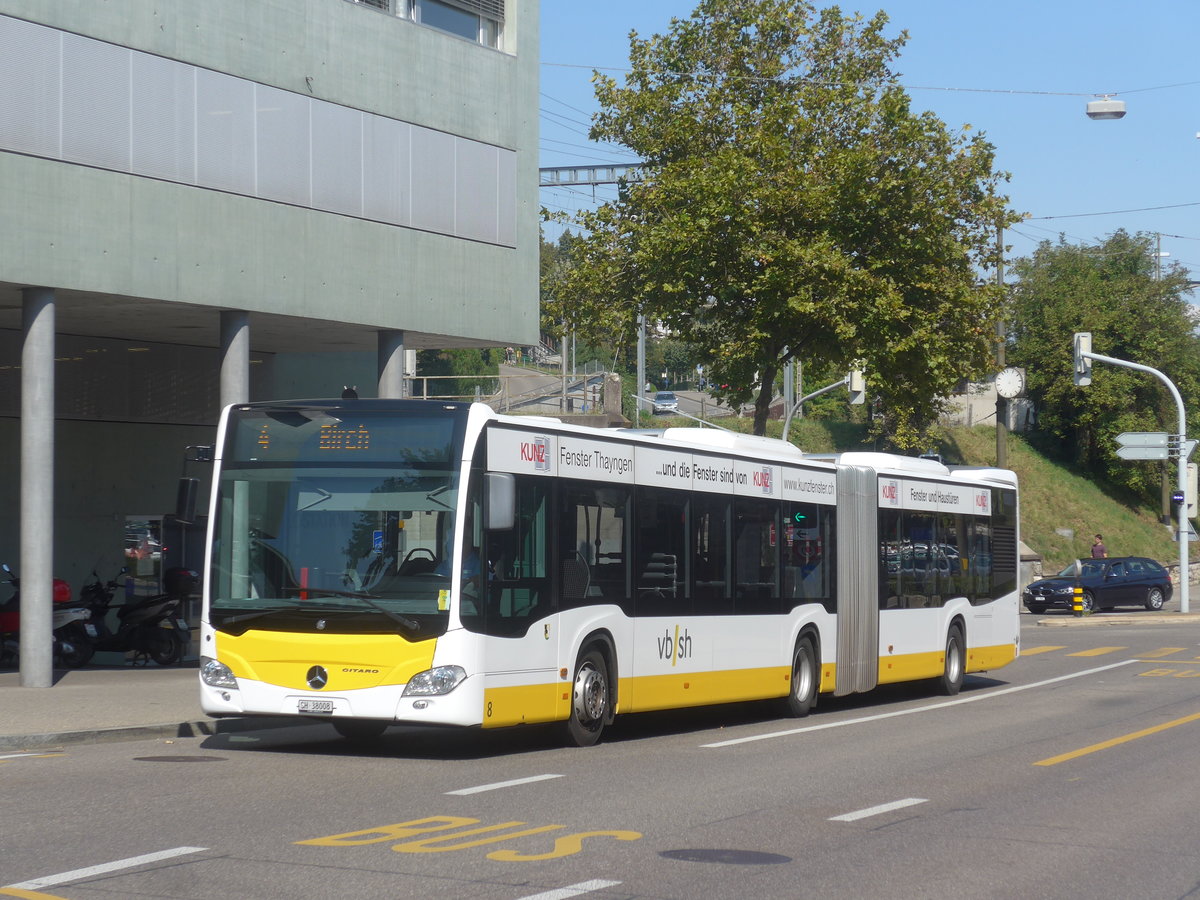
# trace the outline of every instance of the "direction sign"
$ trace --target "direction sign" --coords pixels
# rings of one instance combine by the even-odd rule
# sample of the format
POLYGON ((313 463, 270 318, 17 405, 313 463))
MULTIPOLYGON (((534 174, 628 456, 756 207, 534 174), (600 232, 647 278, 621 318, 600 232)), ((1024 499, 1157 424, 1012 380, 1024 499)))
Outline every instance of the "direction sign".
MULTIPOLYGON (((1119 446, 1135 448, 1168 448, 1169 438, 1167 432, 1126 432, 1118 435, 1116 439, 1119 446)), ((1165 457, 1129 457, 1132 458, 1166 458, 1165 457)))
POLYGON ((1117 449, 1117 454, 1121 459, 1130 460, 1166 460, 1169 456, 1169 450, 1165 447, 1126 446, 1122 446, 1117 449))

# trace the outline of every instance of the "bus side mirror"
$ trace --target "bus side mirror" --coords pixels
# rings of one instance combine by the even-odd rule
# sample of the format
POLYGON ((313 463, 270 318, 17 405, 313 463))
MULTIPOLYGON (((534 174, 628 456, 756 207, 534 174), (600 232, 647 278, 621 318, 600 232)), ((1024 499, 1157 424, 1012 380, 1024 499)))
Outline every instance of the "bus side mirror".
POLYGON ((191 477, 181 477, 177 488, 176 511, 176 518, 180 523, 191 524, 195 522, 196 503, 199 484, 199 480, 191 477))
POLYGON ((516 488, 514 475, 507 473, 488 472, 484 474, 485 513, 485 529, 490 530, 510 530, 515 526, 516 510, 516 488))

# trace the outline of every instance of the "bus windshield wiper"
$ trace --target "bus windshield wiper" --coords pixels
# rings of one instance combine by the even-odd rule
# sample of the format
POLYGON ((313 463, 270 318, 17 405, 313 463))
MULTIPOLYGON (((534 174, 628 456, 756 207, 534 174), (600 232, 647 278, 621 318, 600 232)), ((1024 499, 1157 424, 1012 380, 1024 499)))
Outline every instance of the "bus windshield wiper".
MULTIPOLYGON (((231 616, 222 620, 219 627, 256 619, 279 613, 300 613, 309 611, 311 607, 288 605, 268 608, 231 616)), ((219 614, 219 610, 214 610, 214 614, 219 614)))
POLYGON ((343 591, 332 589, 312 589, 313 593, 322 594, 359 600, 370 607, 388 617, 399 624, 408 631, 414 633, 420 630, 421 624, 416 620, 391 610, 375 601, 375 596, 364 591, 343 591))

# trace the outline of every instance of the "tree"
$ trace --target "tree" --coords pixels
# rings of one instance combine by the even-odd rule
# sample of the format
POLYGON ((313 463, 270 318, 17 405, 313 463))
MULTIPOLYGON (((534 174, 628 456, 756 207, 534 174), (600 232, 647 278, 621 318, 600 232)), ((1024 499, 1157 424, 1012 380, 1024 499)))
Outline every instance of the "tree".
POLYGON ((639 311, 697 346, 713 383, 728 384, 727 399, 738 404, 754 399, 756 433, 763 434, 778 370, 790 357, 847 371, 857 362, 867 369, 869 389, 887 408, 895 442, 917 444, 954 383, 989 366, 1000 299, 998 289, 980 279, 995 262, 994 228, 1013 221, 996 189, 1003 176, 992 171, 993 149, 980 135, 953 134, 931 113, 914 113, 891 68, 907 36, 887 39, 883 12, 867 20, 798 0, 703 0, 688 20, 673 20, 668 33, 643 40, 631 33, 631 71, 622 86, 600 73, 594 77, 599 107, 590 136, 624 145, 643 158, 642 180, 624 185, 617 200, 582 215, 574 265, 559 283, 558 299, 578 324, 630 331, 639 311))
POLYGON ((631 369, 636 343, 636 333, 624 323, 610 322, 601 325, 595 320, 583 319, 586 331, 580 332, 580 321, 572 300, 564 291, 563 283, 575 262, 579 237, 566 230, 555 243, 540 239, 540 289, 541 331, 546 334, 555 334, 560 340, 564 332, 564 324, 575 329, 580 362, 596 361, 613 370, 631 369))
POLYGON ((1091 331, 1094 352, 1156 368, 1172 380, 1182 395, 1189 420, 1194 422, 1200 387, 1200 345, 1188 303, 1182 298, 1189 279, 1185 270, 1173 265, 1157 278, 1152 236, 1119 230, 1097 245, 1042 242, 1030 257, 1015 260, 1011 270, 1020 279, 1012 286, 1009 361, 1027 368, 1027 392, 1037 411, 1037 433, 1084 470, 1150 498, 1158 488, 1159 466, 1129 463, 1116 457, 1115 436, 1124 431, 1178 431, 1178 418, 1173 398, 1157 378, 1124 368, 1095 364, 1092 385, 1083 389, 1073 384, 1073 333, 1091 331))
POLYGON ((461 349, 427 350, 419 351, 417 357, 419 375, 430 379, 428 390, 431 396, 469 398, 477 391, 484 394, 490 394, 498 390, 498 378, 485 375, 498 376, 500 362, 503 358, 504 350, 491 348, 484 349, 467 348, 461 349))
POLYGON ((697 377, 695 367, 698 360, 698 356, 696 348, 688 342, 671 337, 666 337, 659 343, 663 360, 663 366, 675 381, 694 381, 697 377))

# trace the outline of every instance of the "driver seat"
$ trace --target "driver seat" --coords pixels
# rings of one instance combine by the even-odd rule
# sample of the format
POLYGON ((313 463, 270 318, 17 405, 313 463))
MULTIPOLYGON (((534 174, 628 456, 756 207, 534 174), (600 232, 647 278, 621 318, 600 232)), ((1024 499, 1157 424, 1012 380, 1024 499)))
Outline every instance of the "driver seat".
POLYGON ((427 574, 433 572, 436 567, 436 562, 432 558, 420 557, 415 557, 402 565, 396 574, 405 576, 412 575, 427 574))

